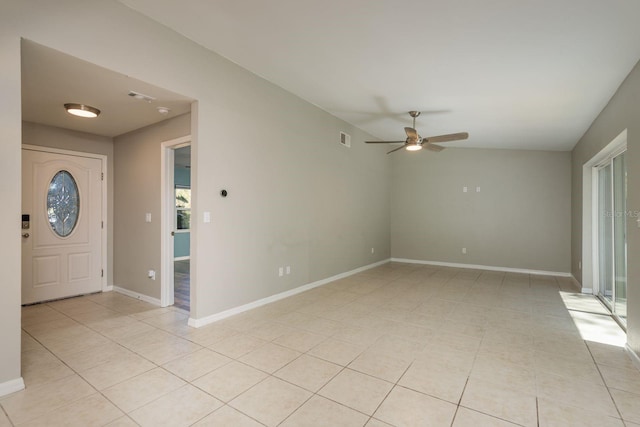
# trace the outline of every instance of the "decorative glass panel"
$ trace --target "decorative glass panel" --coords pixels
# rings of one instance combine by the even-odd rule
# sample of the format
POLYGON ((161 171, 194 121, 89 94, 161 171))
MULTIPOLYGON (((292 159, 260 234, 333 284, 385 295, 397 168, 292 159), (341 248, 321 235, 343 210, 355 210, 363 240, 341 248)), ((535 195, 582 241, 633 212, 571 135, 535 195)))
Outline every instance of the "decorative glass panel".
POLYGON ((78 221, 79 209, 79 196, 77 184, 71 174, 67 171, 61 169, 53 178, 50 183, 47 195, 47 212, 50 226, 56 234, 62 237, 66 237, 72 232, 78 221))

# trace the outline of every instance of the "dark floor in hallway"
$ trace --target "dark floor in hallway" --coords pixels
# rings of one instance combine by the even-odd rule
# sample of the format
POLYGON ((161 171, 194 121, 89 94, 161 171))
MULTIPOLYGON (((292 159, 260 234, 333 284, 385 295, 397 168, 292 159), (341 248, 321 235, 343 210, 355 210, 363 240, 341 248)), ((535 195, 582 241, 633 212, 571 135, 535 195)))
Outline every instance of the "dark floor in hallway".
POLYGON ((186 311, 190 311, 190 260, 183 260, 181 261, 176 261, 174 269, 174 306, 186 311))

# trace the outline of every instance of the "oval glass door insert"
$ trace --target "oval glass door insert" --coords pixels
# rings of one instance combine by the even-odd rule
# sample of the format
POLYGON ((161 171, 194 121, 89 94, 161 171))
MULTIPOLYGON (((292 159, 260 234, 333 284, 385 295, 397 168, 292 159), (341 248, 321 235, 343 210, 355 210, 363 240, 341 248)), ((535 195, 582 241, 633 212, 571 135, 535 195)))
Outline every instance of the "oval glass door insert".
POLYGON ((49 223, 53 231, 60 237, 66 237, 72 232, 76 225, 78 220, 80 202, 78 188, 76 182, 71 174, 65 170, 61 170, 55 174, 50 183, 47 195, 47 212, 49 223))

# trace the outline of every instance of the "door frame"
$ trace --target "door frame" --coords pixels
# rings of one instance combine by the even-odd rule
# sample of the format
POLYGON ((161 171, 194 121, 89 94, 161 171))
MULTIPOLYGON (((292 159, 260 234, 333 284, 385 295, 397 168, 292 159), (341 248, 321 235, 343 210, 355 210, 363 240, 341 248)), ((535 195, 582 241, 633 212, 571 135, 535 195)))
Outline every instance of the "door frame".
MULTIPOLYGON (((174 191, 174 149, 192 145, 192 136, 188 135, 183 137, 172 139, 161 143, 161 227, 161 306, 166 307, 174 304, 174 241, 171 235, 174 223, 173 218, 175 209, 174 200, 175 195, 174 191)), ((193 235, 193 229, 194 221, 192 220, 191 234, 193 235)))
POLYGON ((102 292, 113 291, 113 285, 108 285, 109 281, 108 248, 108 232, 109 228, 108 213, 108 189, 107 184, 108 180, 107 157, 106 155, 62 149, 25 144, 21 144, 21 149, 26 150, 42 152, 54 154, 59 154, 96 159, 100 160, 102 169, 101 192, 102 192, 101 203, 102 208, 101 211, 102 224, 101 233, 101 261, 103 273, 101 279, 101 284, 102 292))
POLYGON ((597 254, 598 242, 598 217, 593 213, 597 212, 597 204, 598 200, 597 193, 597 167, 609 158, 614 157, 627 149, 627 129, 626 128, 599 152, 583 165, 583 173, 582 224, 582 255, 581 259, 582 281, 582 292, 595 295, 598 295, 598 280, 599 274, 597 254))
MULTIPOLYGON (((615 212, 615 194, 614 187, 615 183, 613 162, 615 158, 621 156, 627 152, 627 148, 626 143, 618 147, 593 167, 593 172, 594 216, 593 220, 594 234, 593 256, 594 276, 594 295, 600 299, 609 310, 614 318, 626 332, 626 321, 619 316, 616 307, 617 292, 616 283, 617 272, 615 258, 615 242, 616 242, 614 217, 612 217, 611 228, 612 238, 611 247, 609 248, 610 254, 613 258, 612 265, 612 269, 613 277, 609 278, 612 280, 611 301, 607 300, 606 295, 603 294, 603 285, 600 281, 600 257, 602 248, 600 242, 599 230, 601 225, 598 220, 598 216, 599 208, 598 201, 600 197, 600 170, 606 167, 611 167, 611 185, 610 190, 612 212, 615 212)), ((625 259, 625 270, 628 266, 628 260, 625 259)))

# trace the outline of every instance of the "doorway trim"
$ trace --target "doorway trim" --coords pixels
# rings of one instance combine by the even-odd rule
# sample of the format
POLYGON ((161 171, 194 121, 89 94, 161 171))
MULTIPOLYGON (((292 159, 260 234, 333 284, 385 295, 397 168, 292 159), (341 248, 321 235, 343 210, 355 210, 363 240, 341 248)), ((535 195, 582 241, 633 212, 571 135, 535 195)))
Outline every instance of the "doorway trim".
POLYGON ((174 304, 174 242, 171 233, 173 231, 174 199, 174 150, 183 147, 191 145, 192 141, 191 134, 183 137, 172 139, 161 143, 161 244, 161 306, 166 307, 174 304))
POLYGON ((606 159, 614 157, 627 149, 627 129, 625 129, 601 150, 583 165, 583 170, 582 225, 582 293, 597 295, 598 291, 598 285, 597 281, 598 273, 597 247, 598 239, 598 231, 597 216, 592 214, 597 210, 597 188, 594 184, 597 178, 597 166, 603 163, 606 159))
POLYGON ((109 273, 110 267, 108 263, 108 231, 109 227, 108 214, 108 191, 107 184, 108 180, 107 157, 106 155, 62 149, 26 144, 21 144, 21 150, 27 150, 43 152, 55 154, 60 154, 97 159, 101 161, 102 173, 101 190, 102 194, 101 203, 102 208, 101 211, 102 224, 101 233, 101 259, 103 274, 101 278, 101 284, 102 292, 113 291, 113 285, 108 285, 109 281, 109 273))

